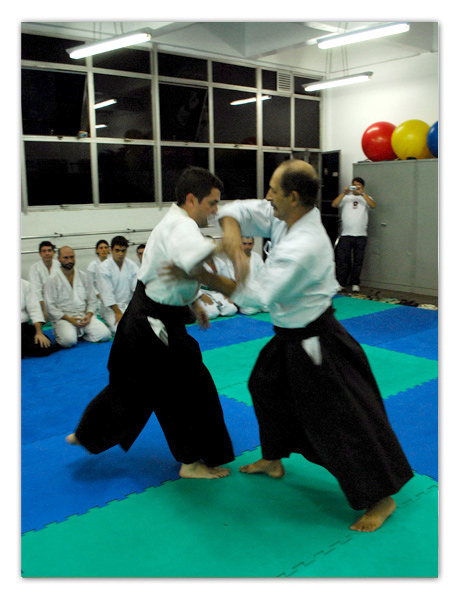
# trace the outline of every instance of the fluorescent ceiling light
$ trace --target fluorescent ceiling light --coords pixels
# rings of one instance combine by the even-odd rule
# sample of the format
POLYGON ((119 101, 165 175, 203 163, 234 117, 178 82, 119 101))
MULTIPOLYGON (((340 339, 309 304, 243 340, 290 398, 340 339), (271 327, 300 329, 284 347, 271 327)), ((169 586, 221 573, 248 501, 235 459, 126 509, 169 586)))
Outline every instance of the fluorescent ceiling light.
POLYGON ((105 124, 97 124, 99 125, 95 125, 95 129, 98 129, 105 128, 108 126, 105 124))
MULTIPOLYGON (((257 98, 255 97, 251 97, 245 99, 232 101, 230 104, 233 105, 239 105, 249 103, 256 102, 257 98)), ((262 101, 271 99, 271 96, 266 95, 268 96, 262 96, 261 99, 262 101)))
POLYGON ((369 80, 373 74, 373 72, 365 72, 354 75, 344 76, 339 78, 316 82, 311 84, 304 84, 303 86, 305 91, 314 91, 353 84, 363 82, 369 80))
POLYGON ((409 23, 389 23, 384 25, 379 25, 367 28, 351 31, 343 34, 327 36, 319 39, 318 42, 318 47, 322 49, 326 49, 350 44, 378 38, 392 35, 409 31, 410 27, 409 23))
POLYGON ((108 99, 110 100, 103 101, 95 104, 93 108, 97 109, 109 106, 117 103, 117 100, 115 99, 108 99))
POLYGON ((66 50, 70 57, 74 59, 82 58, 128 46, 129 46, 149 41, 152 37, 149 33, 141 31, 131 33, 113 37, 99 42, 89 43, 71 48, 66 50))

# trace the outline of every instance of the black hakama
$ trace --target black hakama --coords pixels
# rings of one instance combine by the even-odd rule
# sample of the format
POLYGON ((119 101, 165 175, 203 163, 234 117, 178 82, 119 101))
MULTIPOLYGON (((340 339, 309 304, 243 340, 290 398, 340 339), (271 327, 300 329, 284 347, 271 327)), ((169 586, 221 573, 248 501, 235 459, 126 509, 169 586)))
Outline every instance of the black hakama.
POLYGON ((162 428, 173 456, 179 462, 189 464, 201 460, 210 467, 228 463, 234 459, 232 444, 225 424, 218 394, 211 376, 203 362, 199 344, 186 332, 186 324, 195 321, 189 307, 177 307, 158 304, 146 296, 144 283, 138 282, 133 298, 119 323, 108 360, 109 384, 88 404, 75 433, 78 441, 91 452, 96 454, 118 444, 127 452, 154 412, 162 428), (168 336, 168 345, 159 339, 152 329, 147 317, 160 320, 165 325, 168 336))
POLYGON ((359 510, 365 509, 381 499, 397 492, 413 475, 412 470, 389 422, 381 395, 364 351, 359 344, 333 316, 334 309, 330 308, 306 328, 288 329, 275 327, 275 336, 262 350, 251 375, 249 385, 259 426, 263 459, 274 460, 289 457, 290 453, 300 453, 308 460, 324 467, 336 477, 352 508, 359 510), (301 345, 303 339, 319 336, 322 362, 316 365, 301 345))

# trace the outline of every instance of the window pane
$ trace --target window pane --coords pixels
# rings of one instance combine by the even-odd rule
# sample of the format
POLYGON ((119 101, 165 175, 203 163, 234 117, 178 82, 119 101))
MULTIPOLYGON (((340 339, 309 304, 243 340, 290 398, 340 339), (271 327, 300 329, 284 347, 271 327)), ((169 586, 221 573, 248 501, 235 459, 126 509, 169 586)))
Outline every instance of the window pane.
POLYGON ((28 69, 22 69, 22 107, 23 133, 33 135, 50 135, 77 136, 78 132, 88 123, 86 75, 80 74, 28 69))
POLYGON ((99 186, 100 203, 129 203, 154 202, 153 152, 153 148, 149 146, 130 145, 98 144, 99 186))
POLYGON ((118 50, 96 55, 93 56, 93 65, 94 67, 142 73, 150 73, 150 52, 145 50, 127 49, 118 49, 118 50))
POLYGON ((25 142, 28 204, 30 206, 92 203, 92 197, 90 167, 90 148, 88 143, 30 142, 25 142))
POLYGON ((320 144, 319 135, 319 113, 320 103, 317 101, 309 100, 295 99, 295 147, 319 148, 320 144))
POLYGON ((217 83, 221 83, 245 86, 248 87, 256 87, 256 69, 254 68, 229 64, 225 63, 213 62, 212 67, 213 81, 217 83))
POLYGON ((21 56, 22 60, 33 60, 46 62, 59 63, 78 65, 85 65, 85 59, 72 59, 65 50, 76 47, 84 44, 84 42, 72 40, 55 38, 44 36, 26 34, 22 34, 21 39, 21 56))
POLYGON ((161 152, 162 168, 162 196, 163 202, 176 202, 175 191, 176 182, 181 172, 189 166, 196 166, 205 168, 209 168, 209 157, 207 149, 199 148, 163 147, 161 152))
POLYGON ((294 93, 299 94, 305 94, 309 96, 314 96, 318 97, 320 95, 320 91, 306 92, 302 86, 306 84, 314 83, 320 80, 318 79, 306 78, 298 77, 294 77, 294 93))
POLYGON ((150 84, 150 80, 129 77, 95 74, 94 78, 95 92, 95 104, 108 100, 113 99, 117 102, 106 107, 96 108, 96 125, 106 125, 106 127, 97 129, 97 136, 136 139, 153 139, 152 112, 150 84))
POLYGON ((160 76, 165 76, 192 79, 207 81, 207 61, 203 59, 158 53, 158 67, 160 76))
POLYGON ((276 90, 277 88, 277 76, 276 71, 274 71, 262 70, 262 88, 265 89, 272 90, 276 90))
POLYGON ((215 174, 221 179, 224 184, 224 190, 222 195, 222 199, 232 200, 237 199, 257 198, 256 151, 250 150, 233 149, 229 150, 225 149, 215 149, 215 174))
POLYGON ((164 84, 160 84, 160 109, 161 139, 171 141, 186 141, 209 142, 208 94, 207 89, 194 87, 164 84))
POLYGON ((256 144, 256 102, 238 105, 230 105, 232 101, 255 97, 254 93, 243 92, 221 89, 214 89, 213 93, 214 101, 214 142, 219 143, 256 144))
POLYGON ((272 96, 270 100, 266 100, 262 102, 263 118, 263 145, 276 146, 283 146, 288 147, 291 145, 290 136, 290 98, 276 96, 272 96))
POLYGON ((276 168, 285 160, 290 160, 290 154, 288 153, 268 152, 264 152, 264 195, 266 194, 269 188, 269 183, 272 175, 276 168))

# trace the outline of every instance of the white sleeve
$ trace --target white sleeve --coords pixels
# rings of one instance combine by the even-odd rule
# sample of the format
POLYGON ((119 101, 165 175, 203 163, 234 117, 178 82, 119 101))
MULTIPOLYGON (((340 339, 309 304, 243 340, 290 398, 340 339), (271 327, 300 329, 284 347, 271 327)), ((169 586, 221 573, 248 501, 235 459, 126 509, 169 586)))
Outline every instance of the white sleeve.
POLYGON ((92 274, 88 273, 80 272, 80 276, 83 281, 84 286, 86 291, 86 312, 90 312, 93 314, 95 314, 97 310, 97 302, 96 291, 92 282, 92 274))
POLYGON ((169 250, 172 262, 188 273, 197 265, 202 262, 211 255, 215 248, 215 246, 213 242, 203 237, 198 228, 192 223, 185 222, 171 237, 169 250))
POLYGON ((29 280, 32 285, 37 297, 40 302, 44 300, 43 293, 43 286, 38 269, 38 263, 31 266, 29 273, 29 280))
POLYGON ((44 323, 45 321, 41 307, 35 292, 30 282, 22 281, 22 290, 25 304, 25 308, 32 323, 44 323))
POLYGON ((102 302, 104 306, 109 307, 116 304, 111 274, 101 267, 97 272, 97 286, 102 302))
POLYGON ((56 322, 60 320, 65 313, 58 307, 56 303, 57 293, 57 277, 50 277, 45 284, 44 289, 44 298, 46 310, 50 320, 56 322))
POLYGON ((218 209, 217 219, 227 216, 232 217, 240 224, 242 236, 255 237, 270 237, 274 219, 273 208, 271 204, 268 200, 235 200, 218 209))

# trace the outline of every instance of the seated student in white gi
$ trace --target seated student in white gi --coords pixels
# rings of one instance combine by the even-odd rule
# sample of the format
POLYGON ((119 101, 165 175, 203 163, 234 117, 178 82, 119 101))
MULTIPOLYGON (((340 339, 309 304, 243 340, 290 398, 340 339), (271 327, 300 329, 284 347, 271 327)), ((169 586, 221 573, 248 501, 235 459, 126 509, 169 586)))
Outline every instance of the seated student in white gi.
POLYGON ((41 260, 31 266, 29 273, 29 280, 32 285, 42 310, 45 322, 48 322, 44 300, 44 286, 49 277, 56 274, 60 268, 59 262, 55 258, 55 246, 49 241, 42 241, 39 245, 39 252, 41 260))
MULTIPOLYGON (((253 251, 254 245, 254 237, 246 237, 242 236, 241 241, 242 239, 243 252, 250 260, 250 272, 255 276, 264 267, 264 263, 261 257, 258 253, 253 251)), ((238 308, 240 313, 247 315, 253 315, 262 312, 268 312, 268 307, 264 305, 259 307, 247 306, 240 306, 238 308)))
POLYGON ((55 344, 43 333, 42 328, 45 321, 40 304, 31 283, 21 278, 21 357, 28 356, 40 357, 49 355, 56 350, 55 344))
POLYGON ((111 242, 111 255, 100 265, 97 275, 97 287, 102 303, 102 316, 105 322, 111 331, 115 333, 119 322, 131 299, 137 284, 138 266, 130 259, 126 257, 129 243, 127 239, 122 236, 115 236, 111 242))
MULTIPOLYGON (((220 316, 232 316, 237 313, 238 309, 236 305, 226 296, 220 292, 208 289, 202 286, 199 297, 210 320, 212 320, 220 316)), ((230 261, 225 259, 225 255, 220 256, 214 255, 204 264, 204 268, 211 273, 215 273, 234 280, 233 267, 230 261)))
POLYGON ((96 245, 95 250, 97 257, 88 264, 87 268, 87 272, 91 275, 91 280, 96 291, 96 296, 100 301, 100 296, 97 290, 97 276, 98 270, 101 264, 109 257, 110 253, 110 248, 108 243, 106 240, 100 239, 96 245))
POLYGON ((44 295, 46 307, 52 323, 57 343, 64 348, 69 348, 75 345, 80 337, 91 342, 98 342, 109 341, 112 336, 105 324, 93 316, 96 309, 96 300, 95 291, 89 275, 81 271, 75 269, 75 255, 72 248, 65 246, 58 251, 58 260, 61 266, 59 271, 46 282, 44 295))

